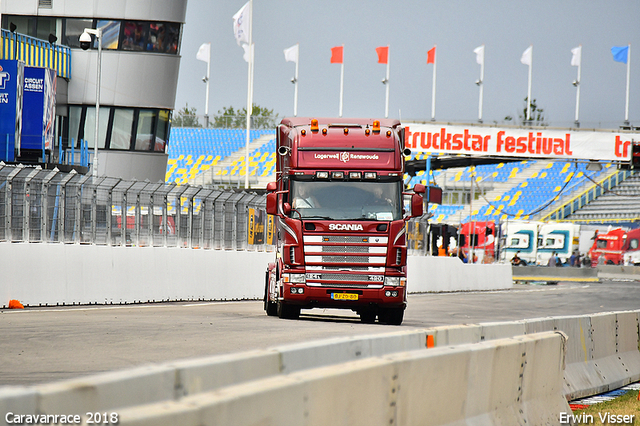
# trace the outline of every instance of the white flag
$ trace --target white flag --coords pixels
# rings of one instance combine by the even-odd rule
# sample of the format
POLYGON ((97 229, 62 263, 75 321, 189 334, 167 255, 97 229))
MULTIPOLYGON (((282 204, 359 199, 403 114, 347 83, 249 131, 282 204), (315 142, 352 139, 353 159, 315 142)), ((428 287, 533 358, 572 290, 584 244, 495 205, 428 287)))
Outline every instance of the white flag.
POLYGON ((482 65, 484 62, 484 45, 482 45, 473 50, 475 54, 476 52, 476 63, 482 65))
POLYGON ((580 66, 581 62, 581 46, 578 46, 578 47, 571 49, 571 51, 573 55, 571 61, 571 66, 580 66))
POLYGON ((198 60, 200 60, 209 63, 210 61, 210 51, 211 43, 203 43, 200 47, 197 53, 196 58, 198 60))
MULTIPOLYGON (((250 50, 253 52, 254 51, 253 47, 252 49, 250 49, 248 44, 242 44, 242 48, 244 49, 243 59, 247 62, 249 62, 249 58, 250 50)), ((252 54, 251 59, 255 58, 254 57, 252 54)))
POLYGON ((520 58, 521 63, 527 65, 531 66, 532 62, 532 46, 529 46, 523 53, 521 59, 520 58))
POLYGON ((233 16, 233 25, 234 35, 236 39, 238 45, 247 44, 249 43, 249 29, 251 17, 251 14, 249 6, 249 1, 233 16))
POLYGON ((293 46, 284 50, 285 61, 290 62, 298 63, 299 48, 299 44, 297 44, 293 46))

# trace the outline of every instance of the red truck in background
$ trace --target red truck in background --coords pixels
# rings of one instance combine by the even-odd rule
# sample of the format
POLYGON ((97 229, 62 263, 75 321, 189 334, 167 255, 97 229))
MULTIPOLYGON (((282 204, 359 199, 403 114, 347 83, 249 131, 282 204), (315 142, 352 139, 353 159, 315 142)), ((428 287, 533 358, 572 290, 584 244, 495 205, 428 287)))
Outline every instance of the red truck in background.
MULTIPOLYGON (((276 260, 268 265, 265 282, 264 309, 268 315, 292 319, 298 318, 301 309, 320 308, 344 308, 354 310, 365 323, 378 322, 397 325, 401 324, 406 306, 407 254, 405 223, 409 218, 422 215, 425 185, 416 184, 412 193, 403 193, 404 156, 411 153, 404 148, 404 130, 398 120, 381 120, 291 117, 283 119, 276 131, 277 143, 276 181, 267 185, 267 213, 278 217, 276 260), (409 212, 404 212, 404 196, 409 197, 409 212)), ((437 201, 443 192, 437 188, 430 188, 432 200, 437 201)))
POLYGON ((640 240, 640 228, 636 229, 626 230, 622 228, 615 228, 603 234, 596 234, 593 245, 589 253, 590 258, 593 266, 600 264, 631 265, 640 265, 640 249, 638 241, 640 240), (600 261, 600 256, 603 256, 603 261, 600 261))
POLYGON ((596 234, 594 237, 594 242, 592 247, 589 252, 589 256, 591 260, 591 264, 595 267, 599 264, 614 264, 616 265, 623 264, 623 247, 625 243, 627 235, 627 230, 620 228, 615 228, 603 234, 596 234), (602 255, 603 260, 599 260, 602 255))
POLYGON ((469 263, 493 263, 495 256, 495 234, 496 236, 495 222, 491 221, 471 221, 462 224, 459 232, 461 237, 460 247, 469 263), (477 260, 473 261, 472 254, 477 260))

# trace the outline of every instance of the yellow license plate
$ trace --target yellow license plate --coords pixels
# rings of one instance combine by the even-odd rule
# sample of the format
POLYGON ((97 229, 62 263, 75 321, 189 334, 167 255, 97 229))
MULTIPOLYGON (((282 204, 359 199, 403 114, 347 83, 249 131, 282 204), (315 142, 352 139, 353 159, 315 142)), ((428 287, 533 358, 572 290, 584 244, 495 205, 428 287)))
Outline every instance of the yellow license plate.
POLYGON ((332 293, 331 295, 332 299, 337 300, 358 300, 358 294, 350 293, 332 293))

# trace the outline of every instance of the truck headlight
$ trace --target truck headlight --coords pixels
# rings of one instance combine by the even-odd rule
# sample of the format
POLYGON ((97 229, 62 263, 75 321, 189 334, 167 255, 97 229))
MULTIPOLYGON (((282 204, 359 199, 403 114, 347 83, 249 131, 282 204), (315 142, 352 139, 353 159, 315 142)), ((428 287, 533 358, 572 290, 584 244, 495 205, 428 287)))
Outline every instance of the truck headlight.
POLYGON ((305 274, 283 274, 283 278, 284 282, 289 283, 305 283, 306 281, 305 274))
POLYGON ((385 276, 384 285, 387 286, 392 286, 396 287, 401 286, 403 287, 406 286, 406 277, 389 276, 385 276))

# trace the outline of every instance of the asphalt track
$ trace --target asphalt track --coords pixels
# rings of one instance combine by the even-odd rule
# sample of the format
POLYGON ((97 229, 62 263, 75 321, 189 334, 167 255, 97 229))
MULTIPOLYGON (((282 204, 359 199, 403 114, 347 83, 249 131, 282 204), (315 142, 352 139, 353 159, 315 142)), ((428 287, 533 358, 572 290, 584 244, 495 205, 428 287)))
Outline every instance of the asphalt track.
POLYGON ((488 292, 434 293, 410 295, 404 322, 401 327, 376 324, 362 324, 353 312, 342 310, 304 310, 299 321, 283 320, 265 315, 261 301, 170 303, 118 306, 94 306, 0 310, 0 385, 31 385, 153 363, 270 347, 283 344, 336 337, 380 333, 409 328, 425 328, 442 325, 514 320, 550 316, 589 314, 599 312, 640 309, 640 281, 606 281, 601 283, 560 283, 556 285, 517 285, 511 290, 488 292))

